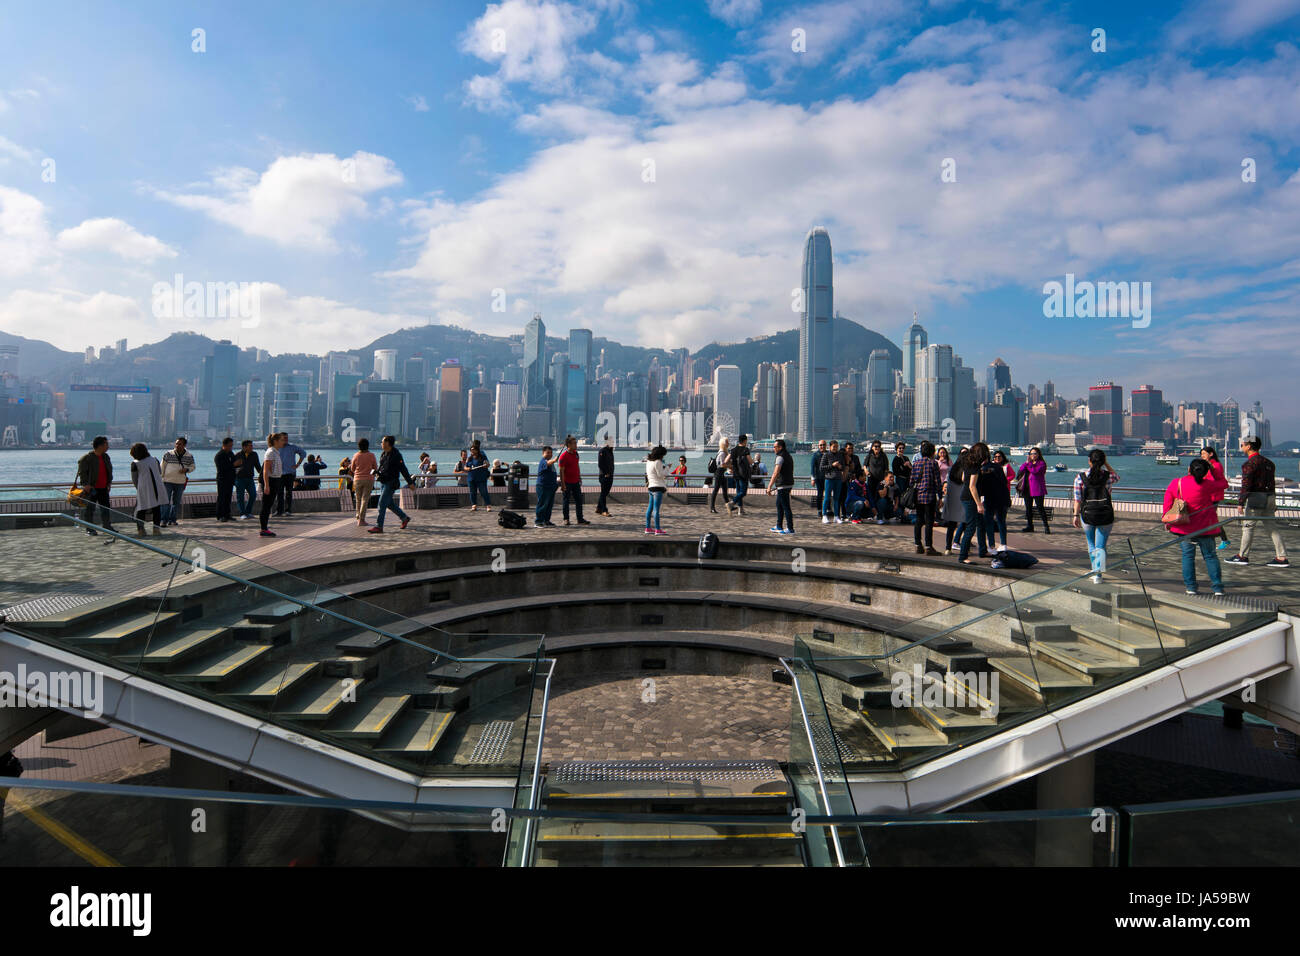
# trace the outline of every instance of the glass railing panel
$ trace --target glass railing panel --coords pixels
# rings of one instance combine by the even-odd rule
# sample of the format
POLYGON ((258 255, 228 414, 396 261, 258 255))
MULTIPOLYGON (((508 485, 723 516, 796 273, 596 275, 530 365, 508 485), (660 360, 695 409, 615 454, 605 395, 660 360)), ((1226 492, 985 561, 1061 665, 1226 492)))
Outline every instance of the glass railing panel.
MULTIPOLYGON (((817 676, 812 654, 805 641, 796 635, 794 655, 782 662, 792 684, 792 708, 789 757, 787 767, 797 808, 805 815, 851 815, 855 812, 842 757, 848 745, 830 719, 817 676)), ((807 851, 809 863, 816 866, 862 865, 868 856, 857 831, 849 827, 841 831, 825 828, 809 835, 807 851)))
POLYGON ((1184 802, 1124 806, 1120 808, 1128 822, 1126 861, 1128 866, 1196 866, 1219 867, 1259 866, 1295 866, 1300 852, 1300 791, 1290 791, 1184 802))
MULTIPOLYGON (((537 867, 600 866, 706 867, 713 866, 808 866, 804 826, 793 816, 756 815, 752 817, 734 816, 619 814, 569 815, 547 811, 539 820, 532 865, 537 867)), ((824 844, 831 842, 822 831, 817 834, 824 844)))
MULTIPOLYGON (((540 807, 544 783, 542 759, 550 689, 555 660, 544 658, 544 646, 538 645, 537 658, 533 665, 528 699, 529 703, 520 740, 520 757, 517 771, 514 806, 518 810, 535 810, 540 807)), ((531 817, 511 819, 504 865, 514 867, 531 866, 537 835, 536 821, 531 817)))
POLYGON ((489 808, 414 808, 407 805, 318 799, 293 795, 244 794, 23 780, 1 789, 4 807, 0 844, 0 866, 499 866, 505 837, 489 808))
MULTIPOLYGON (((528 720, 530 691, 540 636, 448 632, 426 619, 411 618, 186 535, 166 533, 137 541, 132 534, 116 537, 115 553, 144 556, 147 578, 136 568, 129 584, 102 588, 84 619, 15 620, 12 625, 43 640, 65 645, 112 665, 414 773, 518 774, 528 720), (107 626, 104 615, 122 616, 122 602, 128 602, 126 625, 107 626)), ((0 529, 0 548, 37 547, 37 537, 78 527, 76 520, 54 514, 46 524, 0 529)))
POLYGON ((1107 807, 1071 810, 965 814, 957 813, 903 817, 858 817, 857 824, 871 850, 871 865, 877 867, 904 866, 984 867, 1043 866, 1112 867, 1119 863, 1118 814, 1107 807))

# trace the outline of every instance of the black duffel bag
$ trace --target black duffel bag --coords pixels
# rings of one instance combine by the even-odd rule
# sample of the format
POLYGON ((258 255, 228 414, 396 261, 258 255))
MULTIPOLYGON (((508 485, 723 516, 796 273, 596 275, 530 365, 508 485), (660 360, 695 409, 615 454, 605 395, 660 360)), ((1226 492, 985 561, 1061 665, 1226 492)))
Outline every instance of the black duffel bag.
POLYGON ((525 528, 527 524, 525 517, 515 512, 507 510, 501 510, 498 515, 498 524, 503 528, 511 530, 517 530, 525 528))

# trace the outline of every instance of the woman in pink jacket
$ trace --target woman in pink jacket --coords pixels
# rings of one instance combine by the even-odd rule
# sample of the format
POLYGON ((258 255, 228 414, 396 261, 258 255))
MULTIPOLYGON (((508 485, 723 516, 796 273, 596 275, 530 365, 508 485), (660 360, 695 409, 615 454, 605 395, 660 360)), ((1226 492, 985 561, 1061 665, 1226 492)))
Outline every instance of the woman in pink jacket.
POLYGON ((1050 529, 1044 505, 1044 500, 1046 493, 1046 474, 1047 466, 1039 448, 1033 446, 1029 451, 1027 461, 1020 466, 1017 479, 1023 478, 1022 498, 1025 503, 1027 526, 1020 530, 1024 533, 1034 533, 1033 507, 1037 505, 1045 533, 1050 534, 1050 529))
MULTIPOLYGON (((1216 451, 1211 447, 1201 448, 1200 457, 1210 464, 1211 472, 1216 478, 1224 480, 1226 489, 1227 485, 1224 467, 1219 460, 1216 451)), ((1229 539, 1225 528, 1220 524, 1218 532, 1219 539, 1218 550, 1226 550, 1229 546, 1229 539)), ((1215 492, 1214 500, 1217 504, 1225 499, 1226 491, 1215 492)))
POLYGON ((1219 524, 1214 505, 1216 493, 1222 493, 1228 486, 1227 482, 1212 471, 1210 463, 1200 457, 1190 462, 1188 474, 1170 483, 1164 496, 1164 510, 1167 514, 1176 498, 1181 498, 1187 505, 1188 520, 1184 523, 1170 526, 1170 531, 1181 536, 1182 572, 1187 594, 1194 595, 1198 593, 1194 556, 1198 545, 1205 562, 1213 593, 1220 596, 1224 593, 1219 559, 1215 553, 1214 542, 1219 524))

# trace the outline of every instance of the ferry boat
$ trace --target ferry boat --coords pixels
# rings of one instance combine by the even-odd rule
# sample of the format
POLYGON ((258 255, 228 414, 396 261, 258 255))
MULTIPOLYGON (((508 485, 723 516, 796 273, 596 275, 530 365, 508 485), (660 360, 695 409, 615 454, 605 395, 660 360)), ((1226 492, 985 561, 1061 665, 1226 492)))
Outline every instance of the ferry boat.
POLYGON ((1064 472, 1068 470, 1068 466, 1062 462, 1058 462, 1053 465, 1054 471, 1059 472, 1064 472))
POLYGON ((1176 466, 1180 464, 1180 456, 1172 454, 1161 454, 1156 456, 1155 460, 1157 465, 1171 465, 1176 466))

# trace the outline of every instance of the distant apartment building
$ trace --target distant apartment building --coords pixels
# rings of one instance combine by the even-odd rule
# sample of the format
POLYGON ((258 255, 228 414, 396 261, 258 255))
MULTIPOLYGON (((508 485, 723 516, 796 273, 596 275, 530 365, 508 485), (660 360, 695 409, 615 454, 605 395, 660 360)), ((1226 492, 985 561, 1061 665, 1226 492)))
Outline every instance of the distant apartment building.
POLYGON ((500 438, 519 438, 518 422, 521 393, 521 387, 517 381, 503 381, 496 383, 493 433, 500 438))
POLYGON ((276 373, 271 403, 271 431, 288 433, 291 441, 300 441, 306 435, 309 406, 314 378, 310 371, 297 370, 290 373, 276 373))

